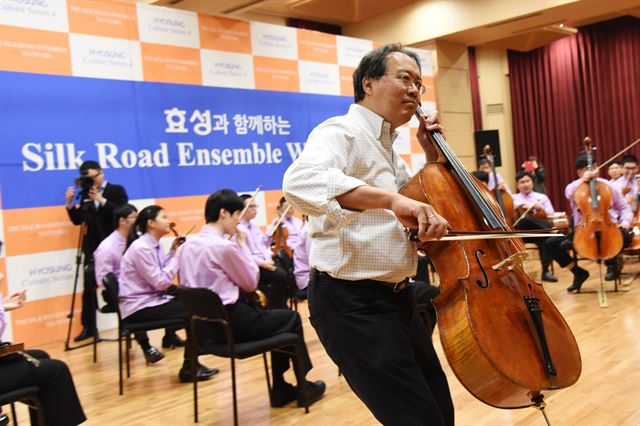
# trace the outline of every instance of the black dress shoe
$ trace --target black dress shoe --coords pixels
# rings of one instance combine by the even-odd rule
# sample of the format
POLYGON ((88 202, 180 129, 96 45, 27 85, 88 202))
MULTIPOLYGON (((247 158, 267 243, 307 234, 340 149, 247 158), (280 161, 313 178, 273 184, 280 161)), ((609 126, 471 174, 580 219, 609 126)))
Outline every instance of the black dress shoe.
POLYGON ((117 308, 113 305, 109 304, 106 304, 100 308, 100 312, 103 313, 115 313, 117 312, 117 308))
POLYGON ((271 390, 271 407, 282 407, 294 401, 298 397, 298 392, 297 388, 292 385, 288 383, 283 383, 285 384, 275 387, 271 390))
POLYGON ((143 351, 146 361, 150 364, 156 363, 165 357, 165 355, 156 348, 155 347, 151 347, 148 349, 143 351))
POLYGON ((574 272, 574 278, 573 282, 571 286, 566 289, 570 293, 575 291, 579 293, 582 285, 589 277, 589 272, 582 268, 577 268, 574 272))
POLYGON ((9 423, 9 419, 8 415, 5 414, 0 412, 0 426, 7 426, 9 423))
POLYGON ((546 271, 542 273, 541 278, 542 281, 551 282, 558 282, 558 278, 551 274, 550 272, 546 271))
POLYGON ((306 381, 306 387, 304 396, 300 391, 298 397, 298 407, 305 407, 305 398, 308 406, 309 406, 321 399, 325 392, 326 386, 324 382, 320 380, 317 381, 313 382, 306 381))
POLYGON ((619 276, 619 271, 617 267, 615 266, 607 266, 607 271, 605 275, 605 281, 612 281, 616 280, 619 276))
MULTIPOLYGON (((196 369, 196 377, 198 381, 203 381, 207 380, 220 371, 216 368, 210 369, 203 366, 199 364, 196 369)), ((183 383, 189 382, 193 382, 193 380, 190 367, 183 364, 183 366, 179 373, 179 381, 183 383)))
POLYGON ((88 328, 83 328, 80 334, 74 338, 74 341, 77 342, 91 338, 93 338, 96 334, 96 330, 92 330, 88 328))
POLYGON ((186 346, 186 341, 182 339, 178 336, 176 334, 168 335, 165 334, 165 336, 163 336, 162 343, 162 348, 169 348, 182 347, 186 346))

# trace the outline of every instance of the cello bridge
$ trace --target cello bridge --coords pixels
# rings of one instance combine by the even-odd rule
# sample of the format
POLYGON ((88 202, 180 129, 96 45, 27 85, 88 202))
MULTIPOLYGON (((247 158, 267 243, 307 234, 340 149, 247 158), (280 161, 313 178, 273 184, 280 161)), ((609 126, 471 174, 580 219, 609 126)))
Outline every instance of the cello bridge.
POLYGON ((514 270, 516 266, 521 266, 523 261, 527 257, 527 253, 523 252, 517 252, 508 257, 509 258, 504 259, 492 266, 492 270, 498 271, 506 266, 509 271, 514 270))

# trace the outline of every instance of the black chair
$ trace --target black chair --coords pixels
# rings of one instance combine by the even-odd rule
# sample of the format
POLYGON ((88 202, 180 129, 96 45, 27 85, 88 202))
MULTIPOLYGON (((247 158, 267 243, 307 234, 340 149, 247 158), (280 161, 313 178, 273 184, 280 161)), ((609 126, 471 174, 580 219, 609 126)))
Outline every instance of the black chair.
MULTIPOLYGON (((293 333, 283 333, 263 339, 249 342, 236 343, 228 314, 218 295, 210 290, 202 288, 187 288, 179 287, 178 292, 181 301, 185 306, 190 315, 191 339, 190 364, 194 378, 197 364, 196 354, 210 354, 230 359, 231 365, 234 420, 234 425, 238 425, 237 399, 235 365, 235 359, 243 359, 262 354, 263 358, 270 401, 271 403, 271 382, 268 367, 266 353, 273 351, 283 352, 295 356, 295 367, 298 372, 298 377, 304 376, 301 370, 300 357, 297 351, 293 353, 283 348, 295 346, 298 339, 297 335, 293 333), (219 343, 215 342, 212 337, 216 331, 221 330, 215 326, 221 326, 225 342, 219 343), (202 336, 198 336, 198 330, 202 336)), ((198 423, 198 406, 197 381, 193 381, 194 399, 194 421, 198 423)), ((305 380, 301 380, 301 394, 306 396, 305 380)), ((309 412, 307 401, 305 399, 305 413, 309 412)))
POLYGON ((287 278, 289 297, 289 308, 296 311, 298 310, 297 305, 297 300, 296 295, 299 290, 296 283, 294 272, 294 266, 292 258, 288 254, 285 249, 281 249, 275 254, 275 259, 276 263, 282 267, 287 273, 287 278))
MULTIPOLYGON (((119 386, 119 395, 123 395, 122 348, 122 337, 125 337, 126 345, 126 366, 127 378, 130 378, 130 362, 129 351, 131 347, 131 335, 140 331, 147 331, 166 328, 185 328, 189 326, 188 322, 181 320, 161 320, 150 322, 131 322, 126 320, 122 320, 120 312, 118 307, 117 314, 118 316, 118 336, 119 386)), ((118 306, 119 286, 117 279, 113 273, 110 273, 102 279, 107 293, 108 301, 116 306, 118 306)))
POLYGON ((10 404, 12 415, 14 425, 18 425, 17 417, 15 407, 15 402, 22 402, 26 404, 31 408, 36 410, 38 412, 37 423, 40 426, 45 426, 42 406, 38 396, 39 388, 35 386, 29 386, 27 387, 19 388, 12 391, 0 394, 0 406, 10 404))

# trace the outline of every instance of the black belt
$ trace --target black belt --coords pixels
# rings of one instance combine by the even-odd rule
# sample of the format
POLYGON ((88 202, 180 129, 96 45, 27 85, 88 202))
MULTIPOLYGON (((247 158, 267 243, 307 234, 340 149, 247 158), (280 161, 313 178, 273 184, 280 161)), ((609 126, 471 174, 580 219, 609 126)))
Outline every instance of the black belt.
POLYGON ((363 280, 345 280, 336 278, 325 272, 316 270, 313 270, 317 277, 329 278, 335 281, 343 283, 352 285, 371 286, 379 286, 390 289, 394 292, 399 292, 403 290, 407 287, 409 282, 409 278, 406 278, 402 281, 393 283, 381 281, 367 279, 363 280))

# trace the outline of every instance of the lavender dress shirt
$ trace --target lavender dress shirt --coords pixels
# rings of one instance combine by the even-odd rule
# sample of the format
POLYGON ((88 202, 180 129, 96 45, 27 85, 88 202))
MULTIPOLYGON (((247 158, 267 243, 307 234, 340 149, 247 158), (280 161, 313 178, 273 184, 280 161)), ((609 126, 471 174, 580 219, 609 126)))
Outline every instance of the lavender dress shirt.
POLYGON ((159 242, 152 234, 145 233, 130 245, 122 257, 119 284, 120 288, 119 297, 119 305, 122 318, 125 318, 142 309, 162 305, 169 301, 173 298, 163 293, 170 286, 178 270, 178 260, 175 251, 170 251, 166 257, 159 242))
MULTIPOLYGON (((609 208, 609 215, 612 222, 626 228, 629 227, 633 216, 629 203, 626 202, 617 188, 608 181, 597 177, 598 181, 608 185, 611 190, 612 196, 611 204, 609 208)), ((574 193, 578 187, 583 181, 582 179, 577 179, 565 187, 565 196, 570 202, 575 225, 581 222, 581 215, 577 208, 576 204, 573 198, 574 193)))
POLYGON ((126 238, 122 236, 117 230, 112 232, 109 236, 102 241, 94 253, 95 271, 97 285, 101 288, 103 287, 102 280, 108 273, 113 273, 118 280, 120 280, 120 267, 121 261, 126 245, 126 238))
POLYGON ((624 187, 629 186, 632 190, 623 197, 627 199, 631 198, 637 194, 640 187, 639 179, 634 176, 630 179, 626 179, 623 175, 621 177, 612 182, 613 181, 609 181, 613 186, 617 188, 620 193, 623 194, 624 187))
POLYGON ((262 232, 259 227, 246 220, 242 220, 238 227, 245 233, 247 245, 252 257, 256 262, 258 264, 268 260, 272 260, 272 253, 268 246, 265 243, 265 236, 262 232))
POLYGON ((259 279, 259 268, 247 247, 241 248, 235 241, 227 239, 219 230, 210 225, 204 225, 199 233, 189 238, 182 246, 179 263, 181 275, 181 286, 193 288, 207 288, 218 294, 224 305, 233 304, 239 299, 240 289, 250 293, 256 289, 259 279))
POLYGON ((1 293, 0 296, 0 341, 7 324, 4 307, 3 304, 3 297, 1 293))
POLYGON ((524 194, 520 192, 516 194, 512 194, 512 197, 514 205, 514 209, 526 205, 530 205, 538 203, 542 205, 545 212, 547 216, 552 216, 556 213, 551 203, 549 198, 544 194, 532 191, 528 194, 524 194))
MULTIPOLYGON (((489 190, 493 190, 494 189, 496 185, 493 173, 489 173, 488 183, 487 185, 489 190)), ((497 178, 498 182, 504 182, 504 180, 502 176, 498 173, 496 173, 497 178)), ((512 194, 512 193, 508 185, 507 186, 505 182, 506 191, 508 194, 512 194)))
MULTIPOLYGON (((288 232, 288 235, 286 243, 289 248, 292 248, 297 246, 299 242, 299 238, 301 230, 303 226, 302 220, 293 216, 289 218, 286 218, 281 222, 288 232)), ((264 235, 263 242, 265 245, 270 246, 273 242, 273 238, 269 237, 273 231, 275 223, 275 220, 268 228, 266 234, 264 235)))

